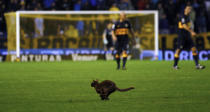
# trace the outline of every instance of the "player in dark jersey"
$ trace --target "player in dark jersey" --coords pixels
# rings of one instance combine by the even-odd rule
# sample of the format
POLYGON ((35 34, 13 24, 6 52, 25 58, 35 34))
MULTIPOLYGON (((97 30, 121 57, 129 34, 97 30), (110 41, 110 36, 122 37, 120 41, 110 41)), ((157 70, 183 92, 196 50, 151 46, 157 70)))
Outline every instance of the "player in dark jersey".
POLYGON ((112 32, 112 24, 110 21, 107 25, 107 27, 104 31, 103 36, 103 41, 105 46, 103 47, 105 47, 105 51, 109 50, 113 51, 114 50, 113 45, 112 32))
POLYGON ((120 59, 122 55, 123 59, 123 69, 126 69, 125 64, 126 66, 127 56, 128 56, 127 53, 128 46, 129 40, 128 33, 130 32, 134 37, 133 29, 132 31, 131 24, 130 25, 129 21, 126 20, 126 16, 124 12, 122 12, 121 14, 120 12, 120 17, 119 21, 116 22, 113 26, 112 36, 114 41, 115 41, 115 48, 117 52, 115 56, 117 63, 117 69, 120 69, 120 59))
POLYGON ((192 9, 192 7, 190 6, 186 6, 184 10, 184 15, 179 18, 178 25, 178 45, 175 53, 174 60, 174 64, 173 68, 175 69, 179 69, 178 64, 179 59, 179 55, 181 51, 181 50, 186 49, 191 49, 193 55, 193 59, 194 59, 196 65, 196 69, 203 69, 206 67, 201 65, 200 65, 198 61, 199 61, 198 57, 197 50, 194 43, 192 39, 192 37, 196 36, 196 34, 191 28, 191 23, 189 15, 192 9))

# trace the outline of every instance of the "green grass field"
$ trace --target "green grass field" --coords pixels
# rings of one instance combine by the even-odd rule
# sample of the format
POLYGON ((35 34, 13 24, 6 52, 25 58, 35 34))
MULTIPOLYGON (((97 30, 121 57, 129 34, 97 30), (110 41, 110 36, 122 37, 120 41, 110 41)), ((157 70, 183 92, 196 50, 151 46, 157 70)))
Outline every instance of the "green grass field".
POLYGON ((67 61, 62 62, 42 62, 38 63, 34 62, 24 63, 0 63, 0 112, 210 112, 210 61, 200 62, 208 67, 203 70, 196 70, 193 61, 181 61, 180 64, 181 69, 177 71, 172 69, 173 62, 167 61, 128 61, 127 68, 129 69, 125 71, 121 70, 117 71, 116 66, 114 61, 77 62, 67 61), (109 101, 101 101, 94 89, 90 87, 90 83, 94 79, 104 80, 107 79, 115 81, 119 88, 125 88, 133 86, 137 89, 126 92, 116 92, 111 95, 109 101))

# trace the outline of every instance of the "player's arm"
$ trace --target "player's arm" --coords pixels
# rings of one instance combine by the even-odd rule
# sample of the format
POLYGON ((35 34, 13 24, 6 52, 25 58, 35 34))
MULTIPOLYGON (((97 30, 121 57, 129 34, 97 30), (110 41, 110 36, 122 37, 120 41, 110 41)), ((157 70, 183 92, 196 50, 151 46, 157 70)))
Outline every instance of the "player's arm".
POLYGON ((184 29, 191 33, 192 36, 195 36, 196 34, 188 25, 187 27, 187 23, 186 18, 182 17, 181 19, 181 23, 184 29))
POLYGON ((117 39, 117 38, 114 32, 114 30, 112 30, 112 38, 115 42, 117 39))
POLYGON ((112 33, 111 31, 112 37, 112 38, 115 42, 117 39, 117 38, 115 34, 115 24, 113 24, 112 29, 112 33))
POLYGON ((135 34, 133 28, 130 28, 129 31, 131 35, 131 39, 130 39, 132 44, 134 45, 135 43, 135 34))
POLYGON ((196 34, 194 31, 185 24, 183 24, 183 28, 189 32, 190 32, 192 36, 195 36, 196 34))
POLYGON ((133 39, 134 36, 135 38, 133 27, 132 29, 132 25, 128 22, 128 28, 130 33, 133 39))

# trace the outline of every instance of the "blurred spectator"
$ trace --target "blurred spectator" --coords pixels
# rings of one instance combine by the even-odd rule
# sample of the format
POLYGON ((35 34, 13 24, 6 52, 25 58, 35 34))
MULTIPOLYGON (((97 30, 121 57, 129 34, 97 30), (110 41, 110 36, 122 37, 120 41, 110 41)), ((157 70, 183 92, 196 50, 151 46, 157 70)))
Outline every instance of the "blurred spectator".
POLYGON ((153 0, 148 0, 146 6, 145 5, 145 10, 152 10, 156 9, 157 2, 151 1, 153 0))
POLYGON ((195 26, 194 25, 196 17, 196 14, 194 9, 192 9, 190 15, 190 19, 192 24, 191 28, 194 29, 195 26))
POLYGON ((133 10, 133 7, 130 1, 131 0, 120 0, 119 4, 118 5, 119 9, 122 10, 133 10))
POLYGON ((157 9, 159 10, 159 18, 162 17, 163 17, 164 13, 165 15, 163 7, 161 3, 158 3, 157 9))
POLYGON ((26 8, 25 1, 23 0, 21 0, 20 5, 20 10, 23 10, 21 11, 26 10, 26 8))
POLYGON ((28 7, 29 10, 35 10, 35 9, 37 6, 38 1, 37 3, 36 0, 31 0, 33 1, 29 2, 28 7))
POLYGON ((193 0, 192 6, 195 10, 197 13, 199 11, 200 5, 200 3, 199 5, 197 0, 193 0))
POLYGON ((119 11, 119 8, 115 5, 117 4, 113 3, 109 10, 110 11, 119 11))
POLYGON ((168 19, 169 27, 170 31, 173 31, 175 26, 176 26, 177 22, 178 21, 175 21, 174 17, 176 17, 176 6, 174 4, 173 0, 169 0, 167 4, 165 4, 165 10, 166 18, 168 19))
POLYGON ((79 35, 80 37, 84 35, 84 21, 80 20, 82 21, 78 21, 76 27, 78 29, 79 35))
POLYGON ((67 29, 65 30, 64 35, 68 37, 72 37, 77 38, 78 36, 78 30, 76 29, 75 28, 73 25, 69 25, 67 29))
POLYGON ((160 16, 159 25, 159 33, 162 34, 169 34, 169 26, 168 21, 165 14, 164 15, 163 14, 161 18, 160 16))
POLYGON ((63 10, 70 10, 70 5, 71 5, 69 1, 68 0, 64 0, 61 7, 62 7, 63 10))
POLYGON ((51 5, 50 10, 56 10, 57 9, 56 4, 54 1, 51 5))
POLYGON ((106 26, 106 27, 103 33, 103 37, 102 35, 103 39, 104 49, 106 51, 110 50, 113 51, 114 49, 112 35, 112 24, 110 21, 106 26))
POLYGON ((131 54, 132 54, 132 58, 135 59, 139 59, 140 54, 142 53, 142 49, 140 43, 140 37, 137 36, 139 36, 138 32, 135 32, 135 38, 134 36, 132 43, 133 41, 132 45, 131 54))
POLYGON ((196 25, 197 23, 196 27, 198 31, 198 33, 208 32, 207 31, 207 27, 206 23, 207 23, 206 19, 203 12, 202 14, 201 12, 200 16, 198 16, 196 20, 196 25))
POLYGON ((210 0, 209 1, 205 1, 206 8, 207 14, 207 27, 209 32, 210 30, 210 0))
POLYGON ((47 9, 51 8, 52 3, 56 1, 54 0, 43 0, 43 4, 45 9, 47 9))
POLYGON ((44 35, 44 19, 41 17, 36 18, 34 20, 35 28, 35 32, 34 36, 35 38, 38 37, 43 37, 44 35))
POLYGON ((210 0, 209 1, 205 1, 206 10, 209 12, 210 12, 210 0))
POLYGON ((146 0, 139 0, 137 4, 138 10, 144 10, 146 5, 146 0))
POLYGON ((87 1, 83 3, 82 4, 82 10, 92 10, 92 8, 89 2, 87 1))
POLYGON ((74 10, 77 11, 81 10, 82 7, 81 0, 78 0, 74 5, 74 10))
POLYGON ((91 8, 91 10, 96 10, 97 6, 97 0, 89 0, 91 8))
POLYGON ((97 3, 98 1, 97 9, 100 10, 105 10, 106 9, 106 5, 104 4, 106 4, 106 0, 98 0, 97 3))
POLYGON ((158 3, 159 0, 151 0, 151 1, 154 5, 158 3))
POLYGON ((19 0, 10 0, 10 4, 9 2, 8 7, 9 11, 15 11, 19 9, 20 7, 18 1, 19 0))
POLYGON ((37 7, 36 5, 35 10, 42 10, 42 6, 41 3, 37 3, 37 7))
POLYGON ((146 4, 145 9, 146 10, 152 10, 152 6, 150 4, 146 4))
POLYGON ((4 35, 2 34, 6 33, 6 26, 5 22, 4 13, 6 10, 6 6, 4 1, 0 1, 0 7, 1 5, 0 10, 0 35, 4 35))

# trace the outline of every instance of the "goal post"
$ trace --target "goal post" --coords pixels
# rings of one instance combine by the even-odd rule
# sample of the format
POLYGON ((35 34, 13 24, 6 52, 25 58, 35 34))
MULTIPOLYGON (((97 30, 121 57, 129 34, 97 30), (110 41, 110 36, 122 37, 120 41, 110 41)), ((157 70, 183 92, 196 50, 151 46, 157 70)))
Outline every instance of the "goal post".
MULTIPOLYGON (((21 54, 21 30, 20 32, 21 24, 21 18, 23 15, 27 15, 24 17, 28 18, 27 17, 31 16, 31 18, 36 18, 33 16, 42 15, 46 15, 42 18, 51 18, 46 16, 53 15, 55 17, 54 19, 58 18, 57 19, 61 21, 62 21, 63 18, 64 22, 66 19, 61 17, 59 17, 59 15, 71 15, 73 22, 77 20, 77 18, 73 18, 75 16, 86 15, 88 18, 89 16, 87 15, 99 15, 101 14, 106 15, 108 16, 104 16, 104 19, 101 19, 102 21, 107 19, 108 17, 110 20, 110 16, 109 15, 118 14, 122 11, 16 11, 16 47, 16 57, 19 58, 20 58, 21 54), (58 17, 55 16, 57 16, 58 14, 58 17)), ((158 38, 159 33, 158 28, 158 11, 154 10, 150 10, 152 11, 123 11, 124 12, 128 15, 134 16, 138 16, 143 15, 141 16, 152 14, 154 18, 154 34, 154 56, 153 60, 157 60, 158 58, 159 51, 158 38)), ((92 20, 97 20, 98 18, 97 16, 96 18, 92 18, 92 20)), ((146 22, 144 21, 140 21, 136 23, 146 22)), ((114 19, 118 18, 116 15, 114 19)), ((137 29, 135 30, 139 30, 141 29, 137 29)), ((142 33, 141 31, 140 34, 142 33)))

